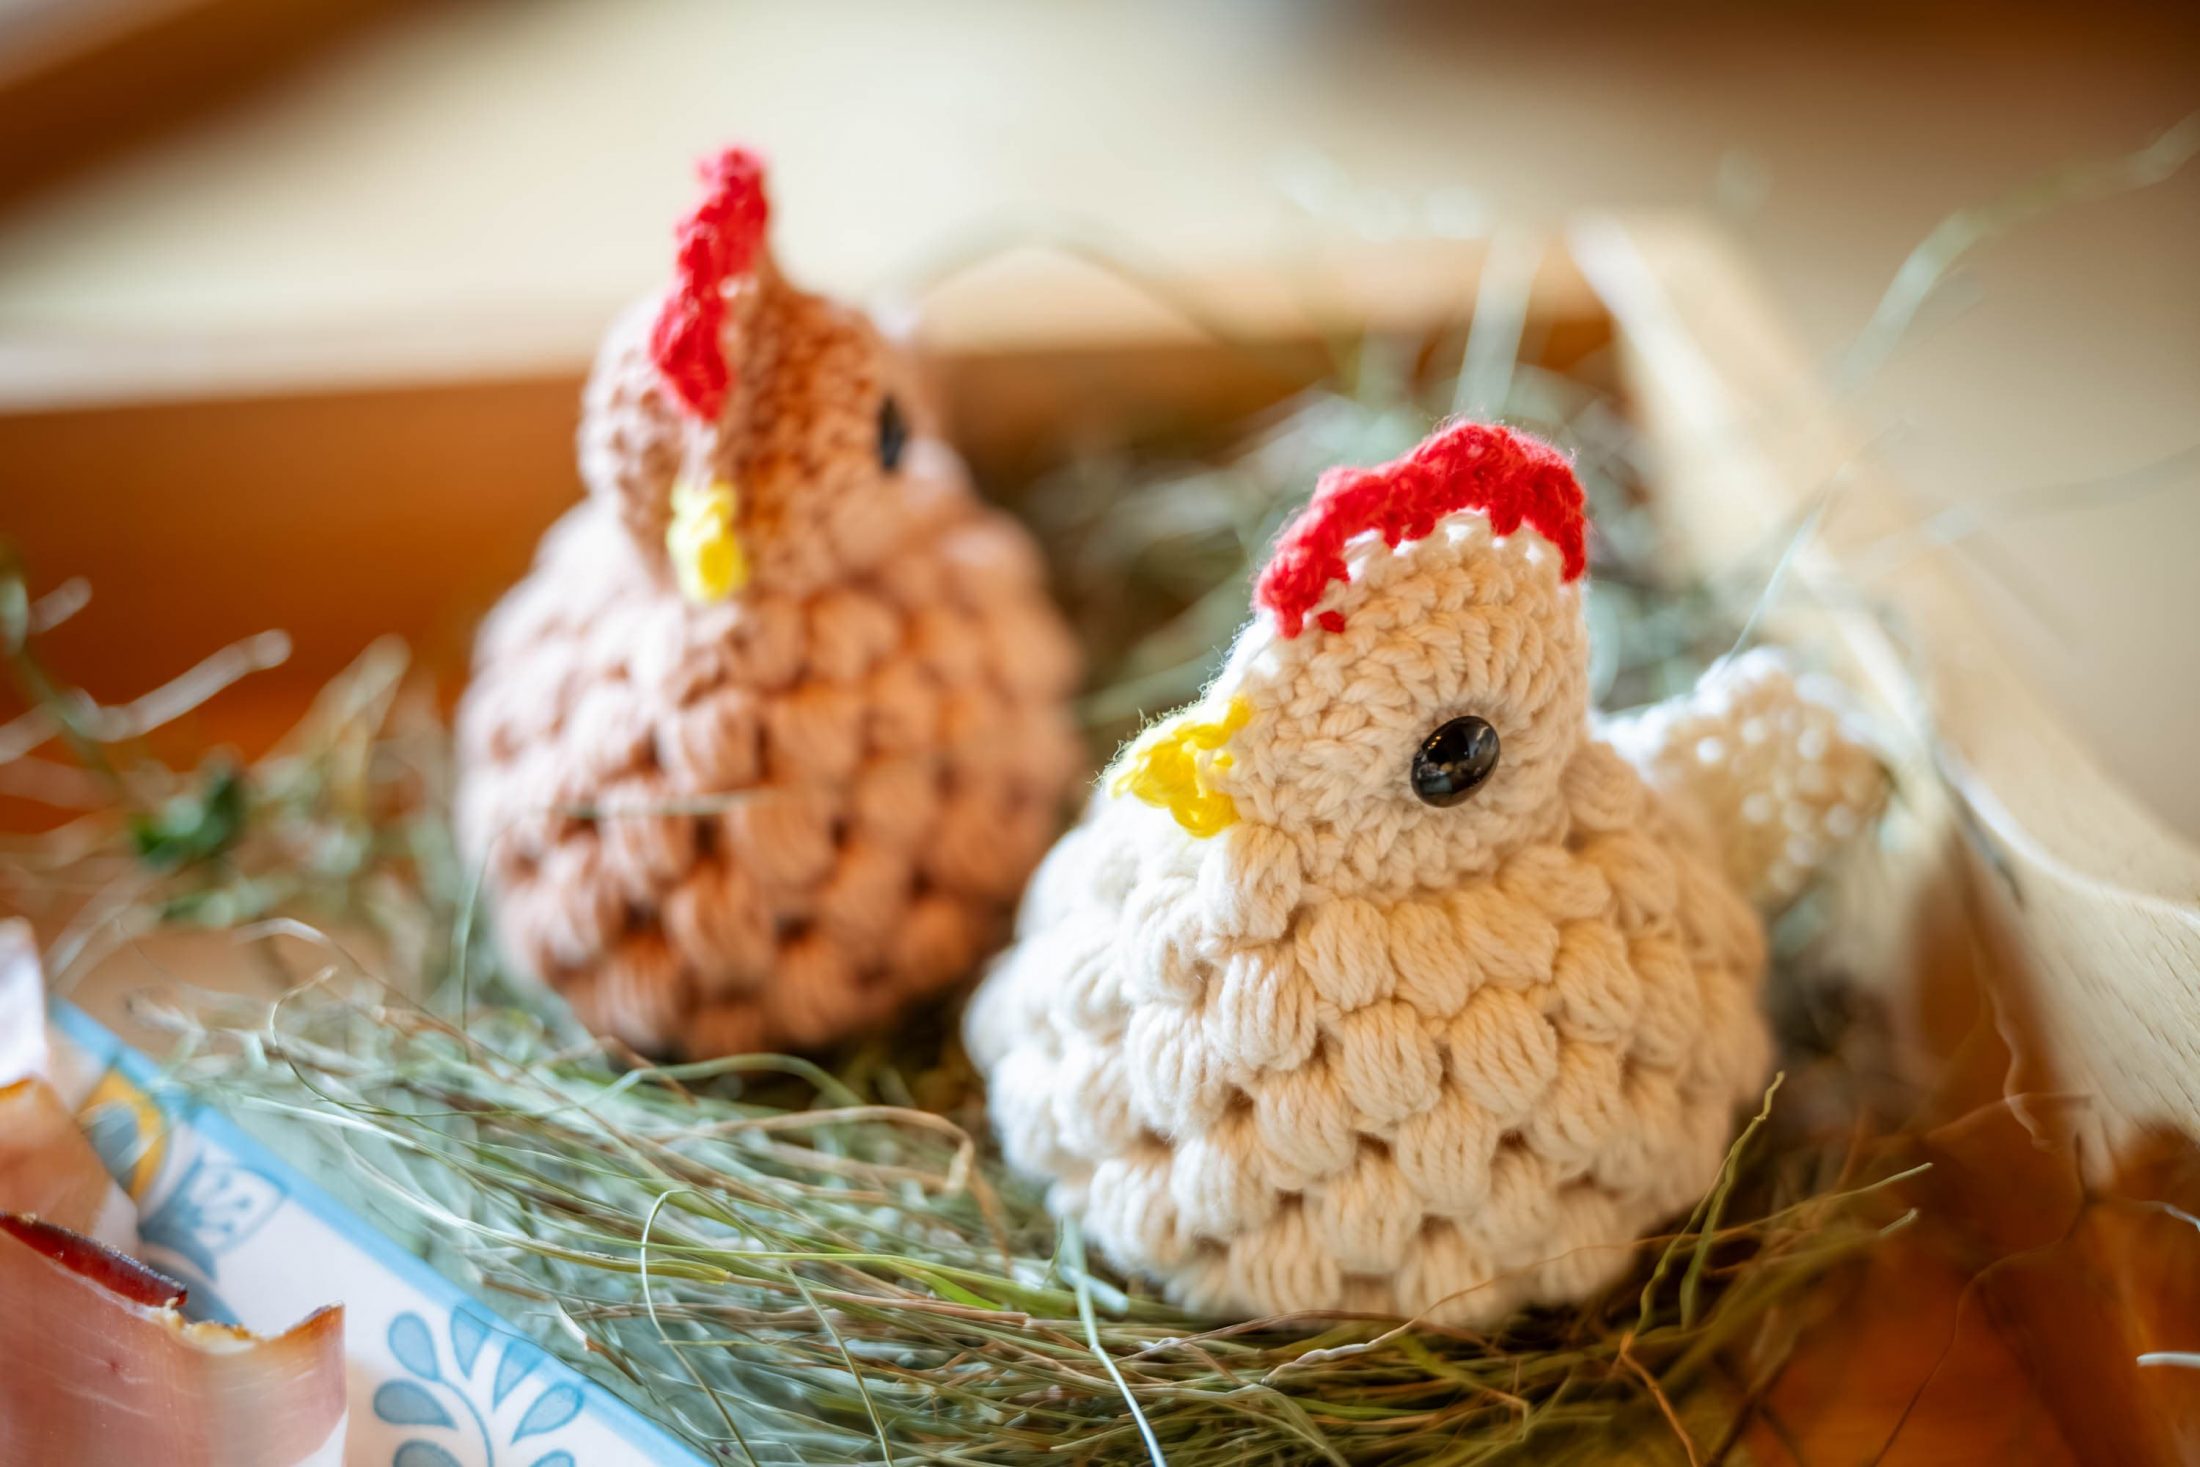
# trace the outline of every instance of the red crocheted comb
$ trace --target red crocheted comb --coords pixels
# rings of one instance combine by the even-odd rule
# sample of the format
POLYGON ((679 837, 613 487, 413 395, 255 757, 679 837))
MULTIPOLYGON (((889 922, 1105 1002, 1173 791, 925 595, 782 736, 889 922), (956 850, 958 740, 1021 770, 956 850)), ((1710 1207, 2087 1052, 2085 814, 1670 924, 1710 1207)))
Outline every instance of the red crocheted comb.
MULTIPOLYGON (((1430 534, 1441 516, 1469 507, 1485 512, 1496 535, 1510 535, 1524 522, 1544 535, 1562 554, 1564 579, 1571 581, 1584 573, 1586 521, 1582 491, 1564 455, 1534 437, 1491 425, 1459 421, 1439 429, 1406 456, 1374 468, 1335 467, 1322 475, 1310 504, 1285 531, 1257 583, 1254 600, 1274 612, 1284 637, 1296 637, 1330 581, 1347 580, 1344 546, 1355 535, 1375 529, 1391 547, 1430 534)), ((1342 630, 1344 617, 1334 610, 1317 618, 1325 630, 1342 630)))
POLYGON ((656 320, 650 338, 651 356, 663 378, 690 413, 708 422, 719 415, 731 384, 731 373, 721 345, 725 308, 723 288, 728 280, 750 269, 762 242, 769 212, 762 158, 748 149, 733 146, 702 162, 699 169, 706 190, 703 198, 678 226, 675 283, 656 320))

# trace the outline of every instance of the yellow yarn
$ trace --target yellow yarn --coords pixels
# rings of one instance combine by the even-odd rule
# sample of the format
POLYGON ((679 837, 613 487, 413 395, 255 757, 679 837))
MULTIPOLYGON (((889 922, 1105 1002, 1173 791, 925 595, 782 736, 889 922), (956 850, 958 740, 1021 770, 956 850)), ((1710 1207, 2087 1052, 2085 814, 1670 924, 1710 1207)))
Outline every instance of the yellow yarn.
POLYGON ((1196 838, 1209 838, 1235 822, 1238 816, 1231 796, 1213 787, 1212 772, 1230 767, 1232 756, 1221 746, 1251 718, 1251 706, 1244 697, 1232 696, 1220 721, 1193 722, 1182 719, 1156 727, 1128 753, 1125 766, 1111 784, 1116 795, 1128 794, 1148 804, 1167 809, 1180 826, 1196 838))
POLYGON ((666 544, 680 589, 689 600, 699 603, 720 601, 743 588, 749 578, 746 556, 732 526, 737 504, 735 487, 727 480, 717 479, 705 486, 681 481, 672 490, 672 517, 666 532, 666 544))

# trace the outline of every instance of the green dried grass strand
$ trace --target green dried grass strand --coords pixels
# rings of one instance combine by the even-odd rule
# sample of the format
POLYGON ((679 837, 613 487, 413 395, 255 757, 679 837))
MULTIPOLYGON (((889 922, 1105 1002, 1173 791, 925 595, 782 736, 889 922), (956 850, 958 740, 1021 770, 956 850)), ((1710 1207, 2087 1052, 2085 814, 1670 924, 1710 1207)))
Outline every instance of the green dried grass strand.
POLYGON ((1725 1209, 1736 1183, 1741 1159, 1769 1120, 1773 1103, 1786 1077, 1784 1071, 1776 1073, 1764 1096, 1760 1108, 1729 1149, 1708 1199, 1691 1260, 1680 1286, 1679 1322, 1683 1330, 1693 1328, 1699 1315, 1698 1305, 1703 1274, 1709 1263, 1711 1246, 1723 1220, 1725 1209))
POLYGON ((1077 1312, 1093 1354, 1115 1385, 1134 1421, 1153 1467, 1169 1467, 1150 1423, 1114 1357, 1103 1345, 1092 1303, 1092 1295, 1081 1229, 1072 1218, 1064 1222, 1062 1251, 1070 1258, 1073 1272, 1077 1312))
POLYGON ((2142 147, 2117 156, 2084 160, 2027 181, 1988 202, 1950 214, 1906 257, 1842 364, 1838 380, 1852 391, 1877 372, 1903 345, 1929 301, 1964 259, 1980 248, 2014 232, 2026 224, 2070 206, 2146 189, 2172 178, 2200 153, 2200 111, 2180 119, 2142 147))

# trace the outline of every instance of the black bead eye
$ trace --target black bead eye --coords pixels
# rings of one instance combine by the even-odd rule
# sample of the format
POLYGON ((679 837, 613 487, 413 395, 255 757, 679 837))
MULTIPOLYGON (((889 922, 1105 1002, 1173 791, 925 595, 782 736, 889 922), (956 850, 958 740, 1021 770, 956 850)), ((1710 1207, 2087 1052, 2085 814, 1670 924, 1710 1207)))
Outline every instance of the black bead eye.
POLYGON ((1427 804, 1441 808, 1453 806, 1465 800, 1488 779, 1499 763, 1499 736, 1493 726, 1480 717, 1469 715, 1450 720, 1431 733, 1417 750, 1411 766, 1411 785, 1417 797, 1427 804))
POLYGON ((877 452, 881 466, 888 474, 898 470, 909 435, 909 426, 896 398, 889 395, 882 400, 878 415, 878 433, 877 452))

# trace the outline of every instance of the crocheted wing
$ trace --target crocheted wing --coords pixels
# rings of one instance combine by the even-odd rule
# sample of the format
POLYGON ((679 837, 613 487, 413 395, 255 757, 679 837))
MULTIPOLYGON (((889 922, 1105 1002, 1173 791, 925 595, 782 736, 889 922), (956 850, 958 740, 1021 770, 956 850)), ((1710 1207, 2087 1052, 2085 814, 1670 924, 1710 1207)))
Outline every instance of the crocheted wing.
POLYGON ((1886 799, 1888 780, 1873 743, 1839 685, 1824 677, 1796 677, 1780 651, 1760 647, 1714 665, 1686 694, 1602 723, 1599 731, 1670 803, 1691 813, 1706 829, 1730 879, 1761 908, 1775 910, 1795 898, 1828 854, 1869 826, 1886 799))
POLYGON ((586 396, 579 452, 591 495, 546 536, 534 568, 485 624, 460 718, 460 831, 469 857, 484 864, 499 940, 518 966, 559 988, 588 1023, 646 1051, 708 1055, 825 1042, 967 973, 995 941, 1018 891, 1054 833, 1085 758, 1066 704, 1078 674, 1076 645, 1046 595, 1042 560, 1023 528, 977 499, 955 454, 939 437, 907 363, 859 312, 788 285, 772 267, 764 241, 761 172, 737 149, 706 168, 706 198, 684 225, 676 281, 614 327, 586 396))

